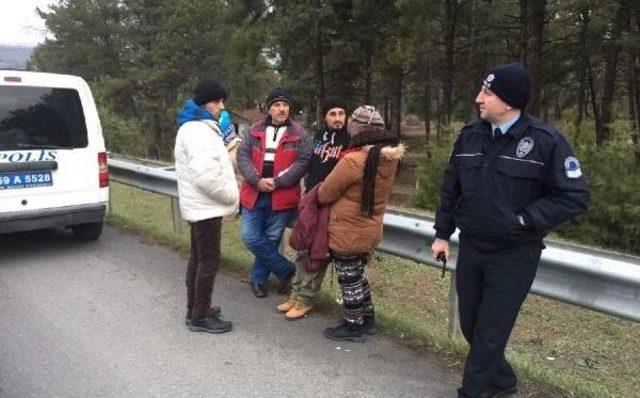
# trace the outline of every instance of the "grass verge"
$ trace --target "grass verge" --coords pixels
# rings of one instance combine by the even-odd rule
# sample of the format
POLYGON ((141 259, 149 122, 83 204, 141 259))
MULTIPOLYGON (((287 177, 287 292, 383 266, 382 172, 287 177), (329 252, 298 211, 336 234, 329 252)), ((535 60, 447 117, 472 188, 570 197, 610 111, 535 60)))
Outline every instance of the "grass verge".
MULTIPOLYGON (((613 317, 535 296, 529 296, 522 309, 507 349, 509 357, 521 377, 527 397, 640 397, 640 325, 613 317)), ((449 278, 439 278, 439 271, 413 262, 377 253, 373 257, 367 274, 372 286, 378 321, 387 334, 396 336, 420 351, 437 353, 447 366, 460 372, 467 346, 462 340, 450 338, 447 333, 449 278)), ((110 223, 118 228, 143 234, 145 238, 169 247, 184 255, 189 251, 188 225, 184 224, 182 233, 174 233, 170 198, 111 183, 112 194, 110 223)), ((239 222, 229 221, 223 225, 223 267, 241 277, 246 276, 252 262, 252 257, 243 244, 239 234, 239 222)), ((337 282, 330 283, 327 277, 319 299, 325 308, 336 310, 335 303, 339 293, 337 282)))

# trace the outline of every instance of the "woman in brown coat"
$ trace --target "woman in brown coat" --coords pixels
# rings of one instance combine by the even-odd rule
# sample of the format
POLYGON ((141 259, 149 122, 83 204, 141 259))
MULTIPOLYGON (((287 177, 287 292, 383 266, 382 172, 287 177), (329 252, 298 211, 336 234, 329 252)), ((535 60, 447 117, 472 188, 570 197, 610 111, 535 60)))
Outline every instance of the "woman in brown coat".
POLYGON ((329 246, 342 292, 344 308, 343 315, 344 320, 338 327, 325 329, 325 335, 332 340, 366 341, 366 335, 372 333, 375 326, 373 305, 369 285, 364 274, 364 268, 372 251, 381 241, 383 228, 382 221, 386 204, 392 189, 399 160, 403 157, 405 150, 404 146, 398 143, 396 136, 385 130, 385 124, 380 114, 373 106, 365 105, 355 110, 348 121, 348 130, 351 137, 348 150, 320 187, 318 194, 318 201, 324 205, 331 205, 329 228, 329 246))

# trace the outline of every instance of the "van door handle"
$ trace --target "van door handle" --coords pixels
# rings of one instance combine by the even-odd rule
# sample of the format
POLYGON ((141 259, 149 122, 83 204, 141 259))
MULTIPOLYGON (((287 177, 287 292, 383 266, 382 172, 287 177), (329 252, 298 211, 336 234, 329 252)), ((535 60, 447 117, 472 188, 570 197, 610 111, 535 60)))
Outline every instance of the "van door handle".
POLYGON ((0 173, 5 172, 19 172, 32 171, 53 170, 57 170, 58 166, 57 161, 32 161, 28 162, 1 163, 0 164, 0 173))

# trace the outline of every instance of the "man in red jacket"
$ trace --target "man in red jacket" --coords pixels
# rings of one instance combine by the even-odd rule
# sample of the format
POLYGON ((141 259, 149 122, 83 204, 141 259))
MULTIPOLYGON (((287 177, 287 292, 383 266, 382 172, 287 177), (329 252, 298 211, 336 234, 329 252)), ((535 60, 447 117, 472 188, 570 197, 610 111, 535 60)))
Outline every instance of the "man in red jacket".
POLYGON ((247 247, 256 257, 251 274, 251 286, 255 297, 263 297, 267 296, 266 283, 271 272, 281 281, 279 292, 286 293, 295 273, 295 265, 279 252, 278 247, 285 228, 295 213, 300 197, 300 181, 307 171, 312 148, 310 138, 302 127, 289 118, 291 96, 284 90, 275 87, 268 95, 267 102, 268 116, 252 126, 250 132, 244 139, 238 149, 237 156, 238 167, 244 179, 240 194, 240 202, 242 206, 242 220, 241 235, 247 247))

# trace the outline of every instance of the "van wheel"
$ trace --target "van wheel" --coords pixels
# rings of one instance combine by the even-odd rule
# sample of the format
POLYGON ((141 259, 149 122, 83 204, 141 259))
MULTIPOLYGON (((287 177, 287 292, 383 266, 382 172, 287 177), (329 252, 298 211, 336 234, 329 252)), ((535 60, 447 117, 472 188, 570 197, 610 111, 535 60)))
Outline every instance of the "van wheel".
POLYGON ((101 234, 103 227, 103 222, 102 221, 98 222, 76 225, 72 226, 71 228, 75 237, 81 240, 86 241, 96 240, 101 234))

